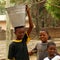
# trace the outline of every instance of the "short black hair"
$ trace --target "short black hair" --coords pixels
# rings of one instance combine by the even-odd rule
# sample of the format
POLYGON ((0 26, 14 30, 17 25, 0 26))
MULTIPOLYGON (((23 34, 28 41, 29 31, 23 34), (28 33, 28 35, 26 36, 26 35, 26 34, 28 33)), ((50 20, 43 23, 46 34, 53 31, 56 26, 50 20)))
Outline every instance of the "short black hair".
POLYGON ((57 45, 53 42, 48 42, 47 47, 47 48, 52 45, 56 46, 57 45))
POLYGON ((45 29, 43 28, 39 31, 45 31, 46 32, 48 36, 48 40, 52 39, 51 38, 51 36, 50 36, 48 31, 45 29))
POLYGON ((18 26, 13 28, 15 29, 13 30, 16 30, 18 28, 24 28, 24 26, 18 26))

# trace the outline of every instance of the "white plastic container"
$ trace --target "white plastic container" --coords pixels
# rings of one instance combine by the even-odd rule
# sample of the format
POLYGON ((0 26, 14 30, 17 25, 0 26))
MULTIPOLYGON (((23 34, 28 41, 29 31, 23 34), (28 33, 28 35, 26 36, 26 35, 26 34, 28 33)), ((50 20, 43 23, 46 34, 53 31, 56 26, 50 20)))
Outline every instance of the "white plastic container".
POLYGON ((25 22, 26 14, 25 10, 26 8, 25 9, 26 6, 22 4, 20 5, 19 5, 12 7, 7 8, 7 10, 10 22, 11 22, 13 27, 21 26, 25 26, 25 22))

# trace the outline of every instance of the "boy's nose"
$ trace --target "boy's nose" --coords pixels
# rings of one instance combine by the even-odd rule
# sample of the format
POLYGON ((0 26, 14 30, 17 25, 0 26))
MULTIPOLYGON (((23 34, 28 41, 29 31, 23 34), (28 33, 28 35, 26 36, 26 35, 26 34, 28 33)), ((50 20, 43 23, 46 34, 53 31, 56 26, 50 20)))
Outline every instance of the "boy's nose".
POLYGON ((21 33, 22 36, 25 34, 21 33))
POLYGON ((45 37, 43 35, 40 37, 45 37))
POLYGON ((50 50, 53 52, 55 52, 55 50, 50 50))

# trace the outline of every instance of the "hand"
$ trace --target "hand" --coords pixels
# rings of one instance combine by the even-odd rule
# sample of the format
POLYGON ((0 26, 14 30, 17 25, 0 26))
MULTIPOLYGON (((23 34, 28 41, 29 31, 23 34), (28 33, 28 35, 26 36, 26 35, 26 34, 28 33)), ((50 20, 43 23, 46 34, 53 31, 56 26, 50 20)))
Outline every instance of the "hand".
POLYGON ((28 52, 30 56, 34 53, 32 52, 28 52))
POLYGON ((28 5, 26 5, 26 6, 26 10, 28 13, 29 9, 28 5))

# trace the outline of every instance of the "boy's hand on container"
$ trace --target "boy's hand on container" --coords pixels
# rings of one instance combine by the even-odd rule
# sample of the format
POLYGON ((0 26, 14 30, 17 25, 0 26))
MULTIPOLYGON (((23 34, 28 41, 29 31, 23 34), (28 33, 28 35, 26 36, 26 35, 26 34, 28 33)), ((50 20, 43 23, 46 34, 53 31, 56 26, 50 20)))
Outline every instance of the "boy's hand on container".
POLYGON ((32 52, 28 52, 30 56, 34 53, 32 52))
POLYGON ((26 10, 28 13, 29 9, 28 5, 26 5, 26 6, 26 10))

